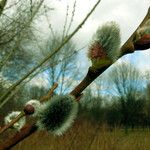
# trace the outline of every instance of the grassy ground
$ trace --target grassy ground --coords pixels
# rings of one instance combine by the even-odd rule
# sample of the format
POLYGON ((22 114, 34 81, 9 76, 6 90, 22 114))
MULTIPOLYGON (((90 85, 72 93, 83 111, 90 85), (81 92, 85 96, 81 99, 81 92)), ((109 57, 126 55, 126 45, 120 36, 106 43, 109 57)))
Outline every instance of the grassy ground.
POLYGON ((113 131, 109 131, 106 126, 100 126, 84 121, 80 122, 76 122, 72 128, 64 135, 60 137, 54 137, 53 135, 49 134, 46 132, 39 132, 35 133, 21 142, 19 144, 12 148, 12 150, 150 150, 150 131, 147 129, 144 130, 140 129, 132 131, 129 131, 127 135, 126 133, 125 135, 124 130, 115 128, 113 131))

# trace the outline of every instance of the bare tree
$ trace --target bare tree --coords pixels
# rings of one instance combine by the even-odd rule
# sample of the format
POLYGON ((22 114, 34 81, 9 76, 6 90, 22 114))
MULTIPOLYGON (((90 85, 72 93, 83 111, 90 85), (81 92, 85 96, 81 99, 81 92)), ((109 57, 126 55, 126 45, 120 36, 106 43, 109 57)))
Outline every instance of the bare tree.
POLYGON ((150 73, 148 72, 146 72, 146 77, 145 75, 146 84, 145 93, 146 97, 145 95, 145 102, 146 100, 145 105, 144 112, 145 118, 143 119, 145 119, 143 123, 143 127, 146 126, 150 127, 150 73))
POLYGON ((8 91, 1 96, 0 101, 2 102, 1 106, 6 102, 5 99, 10 95, 12 91, 16 89, 16 87, 17 87, 26 79, 34 72, 39 68, 53 56, 59 51, 60 51, 61 48, 75 35, 83 25, 92 13, 96 8, 100 2, 100 0, 98 0, 96 4, 95 4, 91 10, 86 16, 83 20, 71 34, 63 40, 61 44, 51 53, 50 53, 41 61, 27 73, 10 88, 9 89, 8 91))
POLYGON ((139 72, 134 66, 129 63, 124 63, 124 62, 122 63, 117 65, 113 68, 112 69, 109 74, 110 80, 112 81, 112 85, 109 86, 113 87, 112 94, 116 96, 120 104, 120 112, 122 115, 122 122, 125 126, 126 132, 129 125, 130 126, 133 128, 140 120, 142 113, 143 115, 144 103, 144 98, 142 90, 143 91, 144 91, 142 87, 142 78, 139 72))
MULTIPOLYGON (((33 45, 33 44, 30 43, 34 43, 33 38, 35 30, 34 27, 34 21, 39 12, 39 11, 42 6, 43 0, 35 1, 32 4, 32 12, 31 10, 30 1, 26 1, 22 0, 17 3, 18 4, 12 3, 15 4, 6 10, 6 12, 5 10, 1 19, 0 29, 1 31, 0 38, 1 36, 0 45, 1 52, 0 56, 1 58, 0 65, 0 69, 2 74, 12 80, 16 80, 20 78, 18 77, 22 75, 30 68, 31 68, 31 64, 33 64, 31 50, 33 45), (12 14, 9 14, 9 11, 12 11, 12 14)), ((10 3, 8 6, 11 5, 10 3)))
MULTIPOLYGON (((78 69, 76 66, 76 61, 78 52, 76 47, 74 43, 71 41, 69 41, 62 49, 57 55, 55 55, 43 66, 40 68, 42 69, 47 73, 50 85, 51 87, 55 82, 59 82, 60 83, 59 86, 60 87, 58 93, 63 93, 68 89, 69 89, 72 84, 73 80, 73 76, 77 74, 75 73, 78 69), (66 80, 69 79, 71 77, 72 79, 72 81, 66 80)), ((57 47, 61 42, 61 36, 54 36, 56 37, 49 38, 44 47, 45 48, 41 50, 41 56, 45 57, 47 55, 48 51, 51 51, 57 47)))

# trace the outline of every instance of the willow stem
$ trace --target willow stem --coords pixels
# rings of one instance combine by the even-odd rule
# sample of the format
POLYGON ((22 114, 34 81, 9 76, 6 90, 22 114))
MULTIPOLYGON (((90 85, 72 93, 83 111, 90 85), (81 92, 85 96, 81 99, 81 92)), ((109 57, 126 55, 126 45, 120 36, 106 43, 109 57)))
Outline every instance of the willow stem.
MULTIPOLYGON (((25 113, 23 110, 21 113, 8 124, 1 128, 0 129, 0 134, 1 134, 11 127, 18 121, 23 117, 27 115, 25 113)), ((53 94, 54 90, 58 87, 58 85, 56 82, 49 91, 47 95, 42 97, 40 100, 41 103, 45 102, 46 100, 50 99, 53 94)))
POLYGON ((18 116, 11 121, 11 122, 0 129, 0 134, 1 134, 9 128, 11 127, 19 120, 23 117, 25 116, 25 114, 23 110, 18 116))
MULTIPOLYGON (((89 69, 89 70, 86 76, 81 82, 70 94, 76 97, 76 98, 81 95, 82 91, 89 85, 102 73, 108 68, 111 64, 109 65, 101 68, 101 69, 94 71, 90 68, 89 69)), ((27 127, 27 128, 23 130, 19 133, 18 133, 12 137, 11 137, 5 141, 1 146, 0 144, 0 150, 7 150, 5 149, 10 148, 22 140, 26 137, 30 135, 37 130, 36 125, 34 124, 27 127)), ((129 52, 131 51, 127 52, 128 49, 125 47, 128 47, 129 43, 132 42, 133 42, 133 37, 135 36, 136 32, 134 32, 124 45, 123 45, 121 49, 122 51, 122 55, 121 53, 120 57, 128 53, 131 53, 129 52)), ((142 26, 149 17, 150 15, 149 16, 150 12, 150 8, 148 12, 148 13, 142 22, 139 26, 138 28, 142 26)), ((97 6, 98 4, 101 1, 98 1, 97 6)))

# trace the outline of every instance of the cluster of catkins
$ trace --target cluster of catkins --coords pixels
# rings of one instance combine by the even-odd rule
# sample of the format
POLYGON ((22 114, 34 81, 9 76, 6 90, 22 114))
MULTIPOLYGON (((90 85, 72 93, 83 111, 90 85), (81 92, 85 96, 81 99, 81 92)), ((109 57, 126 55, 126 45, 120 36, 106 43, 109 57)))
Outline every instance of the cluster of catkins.
MULTIPOLYGON (((37 100, 32 100, 25 104, 25 108, 24 110, 26 114, 34 114, 35 117, 36 115, 37 121, 37 126, 41 129, 45 129, 51 133, 55 135, 62 135, 72 124, 77 115, 78 109, 78 103, 73 96, 69 95, 62 95, 58 96, 53 97, 48 101, 43 104, 42 104, 37 100)), ((114 22, 109 22, 100 27, 99 27, 94 36, 92 42, 91 46, 90 46, 88 55, 92 62, 92 66, 96 69, 100 68, 104 65, 111 63, 117 59, 119 55, 120 41, 120 31, 118 25, 114 22)), ((8 115, 5 119, 5 123, 7 124, 9 122, 21 112, 12 112, 12 113, 8 115)), ((19 131, 25 123, 25 118, 21 118, 18 122, 14 124, 14 128, 17 128, 19 131)))
MULTIPOLYGON (((105 24, 98 28, 92 39, 91 45, 90 45, 88 53, 88 57, 89 57, 92 63, 92 68, 95 69, 99 69, 103 67, 111 64, 116 61, 119 57, 121 53, 120 49, 121 39, 119 26, 115 22, 111 21, 112 22, 106 22, 105 24)), ((148 19, 144 25, 138 29, 133 40, 134 43, 140 39, 144 38, 145 41, 148 36, 148 40, 150 36, 150 19, 148 19)), ((143 42, 146 44, 146 41, 143 42)))
MULTIPOLYGON (((60 96, 55 96, 53 97, 48 101, 42 104, 37 100, 31 100, 25 104, 24 111, 27 115, 31 114, 35 117, 37 118, 37 125, 40 130, 46 130, 55 135, 62 135, 72 124, 77 115, 78 109, 78 103, 73 96, 69 95, 58 95, 60 96)), ((5 124, 7 125, 9 123, 21 113, 20 111, 14 111, 10 113, 5 117, 5 124)), ((24 126, 26 122, 25 117, 22 117, 20 120, 13 125, 13 128, 17 129, 19 131, 24 126)))
MULTIPOLYGON (((37 126, 41 129, 45 129, 51 133, 55 135, 62 135, 72 124, 77 115, 78 109, 78 103, 73 96, 69 95, 62 95, 58 96, 54 96, 48 101, 43 104, 42 104, 37 100, 31 100, 25 104, 25 107, 24 112, 27 114, 32 114, 37 117, 37 126)), ((97 30, 93 37, 92 42, 89 48, 88 55, 92 63, 92 68, 97 70, 112 63, 117 60, 120 55, 120 42, 121 44, 120 31, 119 27, 115 22, 111 21, 113 22, 108 22, 103 25, 97 29, 97 30)), ((143 27, 138 30, 137 32, 138 38, 145 34, 150 34, 150 20, 148 20, 143 27)), ((15 111, 7 115, 5 118, 5 124, 7 124, 21 112, 15 111)), ((25 123, 25 117, 23 117, 16 123, 12 126, 18 130, 22 128, 25 123)))
MULTIPOLYGON (((38 108, 39 110, 41 105, 41 103, 37 100, 33 99, 29 101, 24 105, 25 111, 26 114, 28 108, 28 114, 33 114, 33 116, 36 116, 38 108)), ((13 111, 7 115, 4 119, 5 125, 9 124, 12 120, 14 120, 17 116, 21 114, 21 111, 13 111)), ((14 124, 12 127, 17 130, 20 131, 21 128, 25 125, 26 121, 26 120, 25 116, 21 118, 15 123, 14 124)))

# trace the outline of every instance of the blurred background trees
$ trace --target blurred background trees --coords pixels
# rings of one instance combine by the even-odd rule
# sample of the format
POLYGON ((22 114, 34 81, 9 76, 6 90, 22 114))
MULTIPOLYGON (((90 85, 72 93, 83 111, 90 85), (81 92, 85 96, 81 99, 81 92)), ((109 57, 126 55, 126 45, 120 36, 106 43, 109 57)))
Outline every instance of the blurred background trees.
MULTIPOLYGON (((41 60, 46 57, 48 53, 53 51, 68 35, 73 22, 76 9, 75 2, 73 8, 71 16, 71 20, 67 23, 68 9, 66 11, 66 17, 64 23, 63 30, 61 33, 54 29, 51 23, 49 14, 53 11, 55 11, 55 8, 49 8, 44 2, 44 0, 17 0, 11 1, 5 0, 1 0, 0 5, 0 95, 2 95, 8 88, 25 74, 41 60), (48 26, 47 33, 46 35, 42 33, 39 23, 40 20, 44 20, 46 26, 48 26)), ((105 74, 100 77, 85 91, 80 104, 80 116, 101 124, 107 124, 112 127, 119 126, 125 127, 125 129, 139 127, 150 127, 150 76, 149 72, 145 77, 133 64, 121 62, 117 63, 107 72, 107 77, 105 74)), ((12 110, 22 110, 22 104, 30 99, 38 99, 46 93, 55 82, 60 83, 55 94, 62 94, 69 93, 74 86, 81 78, 80 74, 82 72, 77 65, 79 51, 83 49, 78 47, 78 45, 72 40, 67 43, 62 49, 62 50, 52 57, 47 63, 43 65, 16 89, 15 94, 9 97, 9 100, 0 111, 0 115, 3 116, 12 110)))
MULTIPOLYGON (((102 89, 99 89, 100 91, 99 95, 93 94, 91 94, 91 88, 89 92, 89 88, 85 94, 85 95, 81 101, 81 109, 84 114, 83 116, 98 121, 102 124, 107 124, 111 127, 117 127, 115 126, 125 127, 126 132, 129 128, 133 129, 139 127, 149 127, 150 125, 149 119, 150 101, 149 92, 150 94, 149 87, 149 82, 146 80, 150 77, 148 73, 145 77, 144 77, 135 66, 130 64, 131 63, 126 63, 122 61, 121 63, 118 63, 111 68, 107 74, 109 78, 109 80, 105 82, 103 82, 102 86, 107 87, 102 93, 102 89)), ((102 76, 100 79, 101 80, 105 81, 102 76)))
MULTIPOLYGON (((57 30, 55 31, 51 25, 50 18, 50 13, 55 9, 47 6, 44 0, 16 0, 12 1, 1 1, 0 4, 0 69, 0 96, 12 85, 17 81, 39 62, 46 57, 48 53, 53 52, 54 49, 58 47, 61 43, 68 35, 73 22, 73 20, 69 23, 69 27, 65 26, 68 22, 64 21, 64 28, 62 32, 58 34, 57 30), (41 19, 44 21, 45 26, 47 29, 47 34, 43 36, 39 23, 41 19)), ((65 93, 69 91, 71 86, 75 81, 74 77, 78 77, 76 62, 78 54, 78 50, 75 43, 72 40, 65 45, 61 51, 56 54, 52 59, 42 66, 35 72, 13 92, 8 98, 9 100, 0 111, 0 114, 3 115, 7 113, 12 110, 21 109, 22 104, 30 99, 38 99, 46 93, 49 89, 55 82, 59 82, 59 87, 56 93, 59 94, 65 93)), ((73 13, 71 18, 73 19, 73 13)))

